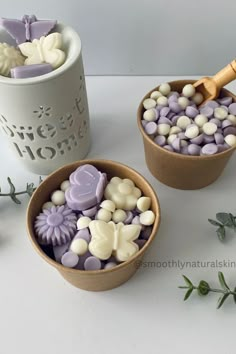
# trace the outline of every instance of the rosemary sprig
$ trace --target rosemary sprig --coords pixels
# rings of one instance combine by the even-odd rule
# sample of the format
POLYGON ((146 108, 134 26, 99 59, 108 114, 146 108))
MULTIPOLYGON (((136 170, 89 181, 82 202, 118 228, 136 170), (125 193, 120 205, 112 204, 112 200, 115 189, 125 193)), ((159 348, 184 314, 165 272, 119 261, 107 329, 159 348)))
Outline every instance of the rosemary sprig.
POLYGON ((216 214, 216 218, 218 221, 212 219, 208 219, 208 220, 212 225, 217 226, 217 228, 216 232, 218 237, 220 241, 224 241, 226 236, 226 227, 230 229, 233 229, 236 233, 236 216, 230 213, 220 212, 216 214))
MULTIPOLYGON (((36 188, 33 183, 27 183, 26 185, 26 189, 22 191, 16 192, 16 188, 9 177, 7 179, 10 189, 9 193, 1 193, 1 187, 0 190, 0 197, 10 197, 14 203, 15 202, 17 204, 21 204, 21 202, 17 197, 17 196, 25 194, 27 194, 31 197, 36 188)), ((41 182, 41 176, 39 182, 40 184, 41 182)))
POLYGON ((183 289, 187 289, 187 291, 185 295, 184 300, 185 301, 189 298, 194 290, 197 290, 198 295, 202 296, 206 296, 209 292, 213 292, 221 294, 221 295, 218 300, 217 307, 218 310, 224 303, 227 298, 231 295, 232 295, 235 303, 236 303, 236 286, 232 291, 229 287, 225 280, 224 276, 222 272, 218 272, 218 278, 222 289, 218 289, 212 288, 210 286, 206 281, 202 280, 199 282, 198 286, 193 285, 193 284, 184 274, 183 276, 186 286, 179 286, 179 288, 183 289))

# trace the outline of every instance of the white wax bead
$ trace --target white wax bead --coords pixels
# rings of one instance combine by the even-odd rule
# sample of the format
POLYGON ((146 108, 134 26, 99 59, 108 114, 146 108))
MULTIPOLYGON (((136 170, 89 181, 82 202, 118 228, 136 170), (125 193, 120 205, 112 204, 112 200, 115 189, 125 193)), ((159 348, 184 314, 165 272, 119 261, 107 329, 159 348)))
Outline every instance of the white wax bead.
POLYGON ((96 219, 99 220, 103 220, 101 221, 107 222, 111 221, 112 217, 112 216, 111 212, 105 209, 101 208, 102 209, 99 209, 96 215, 96 219))
POLYGON ((70 246, 70 250, 80 256, 85 254, 88 250, 88 243, 83 239, 76 239, 74 240, 73 240, 70 246))
POLYGON ((137 207, 141 212, 145 212, 146 211, 150 208, 151 204, 151 198, 149 197, 140 197, 137 202, 137 207))
POLYGON ((203 127, 203 132, 208 135, 212 135, 216 132, 218 128, 216 124, 211 122, 208 122, 204 124, 203 127))
POLYGON ((224 139, 227 144, 232 147, 232 146, 236 145, 236 136, 232 134, 228 134, 230 135, 227 135, 224 139))
POLYGON ((156 101, 154 99, 148 98, 149 99, 145 99, 143 102, 143 105, 145 109, 151 109, 156 107, 156 101))
POLYGON ((64 192, 70 187, 70 183, 69 180, 66 180, 62 182, 60 186, 60 189, 64 192))
POLYGON ((190 97, 194 96, 195 92, 196 92, 195 88, 192 84, 188 84, 186 85, 185 85, 182 91, 182 94, 186 97, 190 97))
POLYGON ((114 202, 111 200, 104 200, 100 205, 100 207, 111 212, 114 212, 115 211, 115 207, 116 207, 114 202))
POLYGON ((171 145, 173 141, 177 138, 177 134, 172 134, 168 136, 167 141, 168 144, 171 145))
POLYGON ((89 217, 83 216, 79 218, 77 222, 77 226, 78 230, 80 230, 88 227, 91 221, 92 221, 89 217))
POLYGON ((194 121, 198 126, 199 127, 203 127, 204 124, 208 122, 208 118, 204 115, 202 114, 200 114, 196 116, 194 120, 194 121))
POLYGON ((117 209, 117 211, 116 209, 112 216, 112 220, 116 223, 122 222, 126 219, 127 215, 125 211, 121 209, 117 209))
POLYGON ((189 104, 189 102, 188 98, 184 97, 179 97, 178 99, 178 103, 180 107, 181 107, 184 111, 189 104))
POLYGON ((182 116, 178 118, 177 122, 177 126, 182 129, 186 129, 187 126, 191 124, 191 121, 189 117, 185 116, 182 116))
POLYGON ((168 101, 167 97, 163 96, 159 97, 157 100, 157 104, 163 106, 168 106, 168 101))
POLYGON ((163 124, 158 124, 157 129, 157 133, 160 135, 167 135, 169 133, 170 129, 170 125, 169 125, 165 123, 161 123, 163 124))
POLYGON ((155 121, 157 118, 157 114, 155 109, 153 108, 151 109, 149 109, 144 112, 143 115, 144 120, 149 121, 155 121))
POLYGON ((185 135, 187 137, 191 139, 192 139, 198 136, 199 134, 199 129, 197 125, 190 125, 190 126, 186 128, 185 135))
POLYGON ((153 91, 150 96, 150 98, 155 99, 153 100, 157 100, 159 97, 163 96, 161 92, 157 91, 153 91))
POLYGON ((160 85, 159 90, 161 93, 162 94, 165 96, 166 96, 171 92, 171 88, 169 84, 168 83, 164 83, 160 85))
POLYGON ((154 215, 153 211, 149 210, 147 211, 146 211, 140 214, 140 223, 143 225, 148 226, 153 224, 155 220, 155 213, 154 215))
POLYGON ((47 202, 43 204, 42 209, 42 210, 47 209, 49 209, 55 205, 51 202, 47 202))
POLYGON ((53 203, 57 206, 65 204, 65 194, 64 192, 60 190, 57 190, 52 193, 51 198, 52 203, 53 203))
POLYGON ((227 116, 227 120, 228 120, 234 125, 236 125, 236 116, 231 114, 227 116))
POLYGON ((174 126, 170 128, 170 133, 169 131, 170 136, 172 134, 177 134, 181 132, 182 130, 182 129, 176 126, 174 126))
POLYGON ((203 96, 200 92, 196 92, 192 98, 193 102, 197 105, 200 105, 201 104, 203 100, 203 96))
POLYGON ((220 120, 224 120, 227 116, 228 114, 227 110, 222 107, 217 107, 216 109, 215 107, 214 113, 214 117, 220 119, 220 120))

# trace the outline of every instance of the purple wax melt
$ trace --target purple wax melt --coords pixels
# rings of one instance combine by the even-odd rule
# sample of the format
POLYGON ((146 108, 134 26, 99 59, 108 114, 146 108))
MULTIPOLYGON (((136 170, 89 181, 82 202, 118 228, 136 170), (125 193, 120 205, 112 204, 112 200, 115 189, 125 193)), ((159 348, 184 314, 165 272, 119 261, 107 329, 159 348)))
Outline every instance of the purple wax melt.
POLYGON ((54 70, 53 69, 51 65, 46 63, 44 64, 39 64, 29 65, 19 66, 11 69, 11 77, 14 78, 18 79, 25 78, 30 78, 44 75, 49 73, 54 70))
POLYGON ((79 260, 79 259, 78 255, 73 252, 69 251, 70 252, 67 252, 62 256, 61 261, 62 265, 64 265, 66 267, 73 268, 78 264, 79 260))
POLYGON ((212 155, 217 153, 218 152, 218 148, 216 144, 211 143, 209 144, 205 144, 207 145, 203 146, 201 150, 202 154, 207 155, 212 155))
POLYGON ((96 257, 92 256, 90 257, 89 257, 85 260, 84 265, 84 269, 87 270, 100 270, 102 266, 101 260, 96 257))

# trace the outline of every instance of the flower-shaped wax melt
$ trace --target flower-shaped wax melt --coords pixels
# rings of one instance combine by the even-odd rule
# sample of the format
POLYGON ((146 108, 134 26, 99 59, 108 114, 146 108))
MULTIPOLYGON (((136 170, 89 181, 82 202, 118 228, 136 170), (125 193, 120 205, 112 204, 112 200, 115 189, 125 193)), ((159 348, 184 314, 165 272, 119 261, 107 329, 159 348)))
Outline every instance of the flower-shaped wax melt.
POLYGON ((65 205, 60 206, 54 206, 49 209, 44 209, 43 212, 38 215, 35 222, 35 229, 39 243, 45 245, 51 244, 54 246, 59 246, 65 244, 73 238, 77 231, 76 222, 77 222, 77 218, 75 213, 65 205))
POLYGON ((107 181, 106 174, 99 172, 93 165, 86 164, 81 166, 74 172, 70 176, 70 187, 66 190, 65 195, 66 201, 68 205, 71 209, 76 210, 82 211, 91 208, 100 203, 103 196, 104 191, 107 181))
POLYGON ((20 51, 13 47, 5 43, 0 43, 0 75, 7 76, 9 75, 11 69, 17 66, 22 66, 24 63, 25 58, 23 56, 20 52, 20 51))
POLYGON ((135 208, 137 203, 138 198, 140 198, 141 194, 141 192, 139 188, 135 187, 134 182, 129 179, 122 179, 118 177, 113 177, 108 184, 105 190, 104 194, 106 199, 112 200, 115 204, 117 209, 131 210, 135 208))

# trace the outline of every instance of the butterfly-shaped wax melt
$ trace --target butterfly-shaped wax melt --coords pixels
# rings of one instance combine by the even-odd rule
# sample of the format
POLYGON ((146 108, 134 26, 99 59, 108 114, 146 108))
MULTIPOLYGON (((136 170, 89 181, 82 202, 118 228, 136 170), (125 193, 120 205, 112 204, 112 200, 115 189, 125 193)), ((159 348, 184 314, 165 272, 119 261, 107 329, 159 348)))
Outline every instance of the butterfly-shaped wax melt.
POLYGON ((35 38, 32 42, 27 42, 19 45, 21 52, 25 57, 27 57, 25 61, 25 65, 39 64, 46 63, 51 64, 54 69, 58 68, 60 66, 64 63, 65 59, 65 53, 61 50, 62 44, 62 35, 56 32, 49 35, 45 37, 43 35, 39 40, 35 38))
POLYGON ((134 254, 138 252, 139 248, 137 244, 132 242, 138 238, 141 231, 141 226, 133 224, 131 225, 125 225, 121 223, 116 224, 112 221, 108 223, 100 220, 95 220, 90 222, 89 227, 92 237, 91 241, 89 244, 89 250, 93 255, 102 260, 107 260, 113 253, 118 261, 126 261, 131 258, 134 254))
POLYGON ((0 23, 11 36, 16 40, 17 44, 23 43, 27 41, 31 41, 34 39, 38 39, 43 36, 46 36, 56 25, 57 21, 53 20, 38 20, 33 14, 32 16, 24 15, 22 20, 12 19, 6 19, 4 18, 0 19, 0 23))

